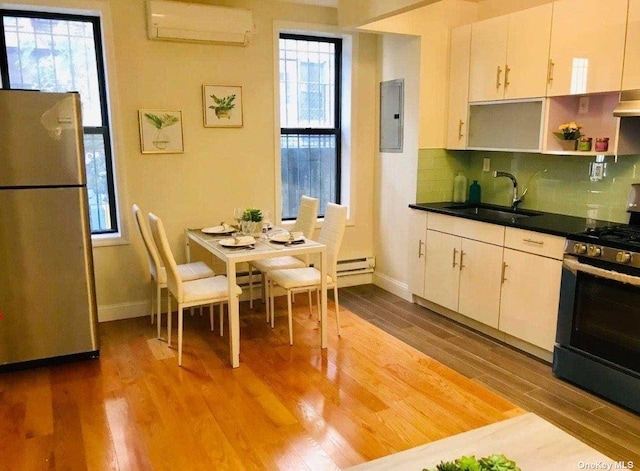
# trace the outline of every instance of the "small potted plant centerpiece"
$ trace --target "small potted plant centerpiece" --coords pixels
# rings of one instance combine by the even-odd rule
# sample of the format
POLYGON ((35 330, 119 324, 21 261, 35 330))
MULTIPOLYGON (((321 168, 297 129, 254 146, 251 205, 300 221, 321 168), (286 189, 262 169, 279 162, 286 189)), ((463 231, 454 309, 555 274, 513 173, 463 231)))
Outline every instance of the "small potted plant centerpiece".
POLYGON ((261 223, 263 218, 262 213, 260 209, 253 208, 249 208, 244 211, 242 218, 243 232, 248 235, 252 235, 258 232, 258 227, 261 227, 261 223))
POLYGON ((570 121, 572 122, 562 124, 559 126, 557 131, 553 133, 560 140, 564 150, 568 150, 573 151, 577 150, 578 139, 581 137, 581 133, 582 125, 574 121, 570 121))

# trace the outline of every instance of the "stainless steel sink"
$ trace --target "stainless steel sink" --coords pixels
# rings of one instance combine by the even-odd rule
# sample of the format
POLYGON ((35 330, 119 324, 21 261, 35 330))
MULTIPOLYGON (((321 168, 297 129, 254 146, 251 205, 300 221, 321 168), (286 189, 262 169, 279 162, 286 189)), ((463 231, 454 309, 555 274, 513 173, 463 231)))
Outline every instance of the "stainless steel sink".
POLYGON ((446 208, 452 212, 463 215, 476 216, 485 219, 491 219, 503 221, 511 221, 517 219, 533 217, 542 214, 537 212, 524 210, 514 209, 506 207, 499 207, 488 205, 468 205, 462 204, 460 205, 453 205, 446 208))

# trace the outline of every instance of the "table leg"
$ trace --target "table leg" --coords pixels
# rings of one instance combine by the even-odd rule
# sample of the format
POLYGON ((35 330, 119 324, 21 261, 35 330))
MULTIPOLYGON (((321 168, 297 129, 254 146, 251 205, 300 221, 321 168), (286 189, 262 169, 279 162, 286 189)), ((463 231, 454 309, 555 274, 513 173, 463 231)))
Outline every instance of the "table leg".
POLYGON ((228 304, 229 322, 230 354, 230 361, 233 368, 239 367, 240 334, 239 317, 239 297, 235 294, 236 280, 236 263, 228 259, 227 264, 227 273, 229 300, 228 304))
POLYGON ((185 231, 185 249, 186 263, 190 263, 190 238, 188 232, 189 231, 185 231))
POLYGON ((327 256, 326 249, 321 250, 321 307, 320 311, 321 325, 321 348, 323 349, 327 348, 328 339, 327 318, 327 256))

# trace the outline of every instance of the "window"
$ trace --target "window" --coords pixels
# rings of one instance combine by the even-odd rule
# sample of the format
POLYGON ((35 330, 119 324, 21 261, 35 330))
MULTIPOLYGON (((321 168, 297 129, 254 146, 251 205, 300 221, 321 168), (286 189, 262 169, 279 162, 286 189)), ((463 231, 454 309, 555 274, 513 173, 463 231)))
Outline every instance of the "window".
POLYGON ((85 161, 87 180, 91 229, 94 234, 118 232, 116 211, 103 59, 99 18, 95 17, 27 11, 0 10, 0 76, 2 89, 31 89, 52 92, 78 91, 81 97, 84 135, 85 161))
POLYGON ((281 150, 282 206, 282 220, 295 219, 300 198, 302 194, 320 198, 319 212, 322 217, 328 202, 340 202, 341 140, 340 86, 342 39, 285 34, 280 34, 279 49, 281 150))

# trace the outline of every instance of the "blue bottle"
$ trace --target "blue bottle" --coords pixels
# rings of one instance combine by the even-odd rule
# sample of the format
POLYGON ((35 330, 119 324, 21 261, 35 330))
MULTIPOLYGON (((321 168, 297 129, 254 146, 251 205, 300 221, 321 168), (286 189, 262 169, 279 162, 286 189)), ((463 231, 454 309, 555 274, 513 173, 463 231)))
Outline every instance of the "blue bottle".
POLYGON ((477 180, 474 180, 469 189, 469 200, 468 198, 469 203, 480 203, 481 201, 481 187, 478 182, 477 180))

